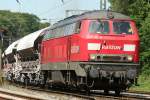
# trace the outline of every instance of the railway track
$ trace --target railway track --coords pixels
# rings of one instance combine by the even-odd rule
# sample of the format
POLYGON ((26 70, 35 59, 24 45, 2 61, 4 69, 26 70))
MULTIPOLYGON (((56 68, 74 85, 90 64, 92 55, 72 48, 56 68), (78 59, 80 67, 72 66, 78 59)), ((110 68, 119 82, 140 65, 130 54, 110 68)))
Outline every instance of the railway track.
MULTIPOLYGON (((27 90, 42 92, 40 93, 44 92, 48 94, 50 94, 56 96, 64 95, 65 96, 70 98, 66 100, 70 100, 72 98, 78 98, 74 100, 81 100, 79 99, 84 100, 150 100, 150 94, 143 93, 137 92, 131 91, 133 92, 128 91, 130 92, 124 92, 120 94, 122 95, 118 96, 115 96, 115 93, 110 91, 109 95, 106 95, 102 92, 104 91, 91 91, 91 93, 92 94, 88 95, 85 93, 75 91, 67 90, 69 91, 64 91, 65 89, 64 90, 52 89, 47 89, 38 87, 28 86, 21 86, 17 84, 14 84, 12 85, 20 88, 22 87, 23 88, 29 89, 27 90)), ((28 97, 32 99, 29 100, 44 100, 41 98, 42 99, 36 98, 32 97, 34 98, 28 97)), ((28 99, 27 97, 23 97, 23 99, 24 100, 24 98, 27 99, 28 99)), ((17 98, 16 100, 18 100, 17 98)))
POLYGON ((82 93, 68 92, 57 90, 53 90, 45 89, 47 90, 39 88, 34 88, 28 87, 28 89, 35 90, 36 91, 40 91, 50 93, 52 93, 56 95, 57 94, 66 95, 71 97, 75 97, 79 99, 86 100, 95 100, 95 98, 84 94, 83 93, 81 94, 82 93))
MULTIPOLYGON (((74 91, 65 91, 53 89, 42 89, 38 87, 26 86, 28 87, 21 87, 24 88, 31 90, 44 92, 56 95, 64 95, 72 97, 75 97, 79 99, 77 99, 76 100, 80 99, 83 100, 120 100, 119 97, 111 96, 101 95, 92 93, 91 95, 87 95, 86 93, 74 91)), ((20 87, 19 85, 15 85, 15 86, 20 87)))
POLYGON ((101 96, 105 96, 105 98, 114 98, 116 100, 116 99, 121 100, 150 100, 150 94, 146 93, 146 94, 134 91, 130 92, 123 92, 119 95, 121 96, 117 96, 113 95, 116 94, 114 92, 110 92, 110 94, 109 95, 105 95, 101 93, 97 93, 95 92, 94 96, 97 97, 101 96))
POLYGON ((89 95, 82 93, 68 92, 56 91, 52 90, 48 90, 38 89, 34 88, 34 90, 41 91, 43 91, 51 93, 55 93, 67 95, 78 97, 83 99, 94 100, 150 100, 150 94, 145 94, 137 93, 131 92, 133 93, 128 92, 124 92, 119 96, 115 96, 115 92, 114 94, 113 92, 108 95, 104 95, 103 93, 92 93, 89 95))
POLYGON ((125 92, 121 94, 127 97, 129 97, 129 96, 133 98, 137 98, 141 100, 141 99, 144 100, 150 100, 150 94, 146 93, 147 94, 136 92, 137 91, 133 92, 125 92))
POLYGON ((50 93, 60 94, 74 97, 80 98, 84 100, 84 99, 87 100, 150 100, 150 94, 143 94, 134 92, 130 93, 131 92, 125 92, 121 93, 121 94, 120 96, 116 96, 114 92, 110 92, 110 93, 109 95, 105 95, 103 92, 95 93, 97 92, 92 92, 90 93, 92 94, 88 95, 85 93, 81 93, 73 91, 68 91, 70 92, 66 91, 55 90, 51 89, 53 90, 49 89, 44 89, 32 87, 26 87, 31 90, 32 90, 45 92, 50 93))

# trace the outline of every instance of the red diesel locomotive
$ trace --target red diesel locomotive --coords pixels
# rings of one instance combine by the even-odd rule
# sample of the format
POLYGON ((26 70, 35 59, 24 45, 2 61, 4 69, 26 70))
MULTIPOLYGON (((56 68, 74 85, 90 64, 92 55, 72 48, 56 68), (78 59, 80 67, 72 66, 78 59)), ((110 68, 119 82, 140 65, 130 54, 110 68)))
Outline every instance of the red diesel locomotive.
MULTIPOLYGON (((6 63, 4 68, 7 69, 7 75, 8 79, 12 79, 12 78, 16 81, 31 84, 39 84, 43 85, 59 87, 63 86, 70 87, 83 90, 104 90, 105 93, 107 93, 111 90, 115 91, 116 94, 120 94, 120 92, 127 89, 127 87, 134 83, 134 81, 137 76, 137 69, 139 65, 139 38, 137 29, 134 21, 129 18, 129 17, 119 13, 114 12, 98 11, 90 11, 92 12, 87 12, 80 15, 75 15, 60 21, 50 27, 44 29, 34 33, 39 35, 34 39, 32 39, 32 46, 27 46, 22 49, 23 43, 21 42, 24 38, 20 39, 15 43, 11 45, 11 49, 8 47, 13 52, 7 53, 10 50, 6 50, 4 59, 6 63), (10 59, 13 58, 14 60, 10 59)), ((33 37, 28 35, 26 37, 33 37)))

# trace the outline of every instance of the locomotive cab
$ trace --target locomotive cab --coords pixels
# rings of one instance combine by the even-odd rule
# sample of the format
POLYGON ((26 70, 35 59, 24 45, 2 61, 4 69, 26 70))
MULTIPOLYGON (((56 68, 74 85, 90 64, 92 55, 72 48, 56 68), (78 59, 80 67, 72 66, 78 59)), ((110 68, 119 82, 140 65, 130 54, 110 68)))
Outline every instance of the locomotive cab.
POLYGON ((134 21, 126 19, 101 19, 103 20, 97 19, 87 19, 82 22, 83 26, 81 30, 81 35, 80 46, 82 46, 80 49, 80 55, 78 59, 80 59, 85 66, 86 70, 87 70, 89 79, 88 83, 93 83, 91 82, 95 81, 95 86, 92 87, 95 89, 99 88, 104 89, 105 92, 108 92, 109 88, 111 90, 115 90, 116 94, 120 93, 120 91, 125 90, 131 84, 133 84, 136 79, 138 66, 139 66, 139 41, 138 32, 135 25, 134 21), (83 46, 84 44, 84 48, 82 48, 83 46))
POLYGON ((138 56, 139 40, 138 33, 136 29, 133 21, 123 20, 102 20, 101 22, 96 20, 87 20, 88 23, 89 21, 89 28, 86 32, 82 33, 86 36, 83 37, 87 39, 86 44, 87 42, 87 49, 88 55, 86 56, 89 56, 87 60, 95 61, 112 62, 134 62, 134 63, 138 62, 139 58, 138 56), (85 33, 87 34, 84 34, 85 33))

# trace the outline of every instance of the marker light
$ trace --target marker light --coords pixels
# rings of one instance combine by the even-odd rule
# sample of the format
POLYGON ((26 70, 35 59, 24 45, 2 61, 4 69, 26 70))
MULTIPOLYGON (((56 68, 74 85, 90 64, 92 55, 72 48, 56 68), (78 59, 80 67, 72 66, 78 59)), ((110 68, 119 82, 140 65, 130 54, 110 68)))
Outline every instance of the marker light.
POLYGON ((127 56, 127 60, 130 61, 134 60, 133 59, 133 56, 129 55, 131 56, 127 56))
POLYGON ((90 60, 95 60, 96 58, 96 56, 94 55, 90 55, 90 60))

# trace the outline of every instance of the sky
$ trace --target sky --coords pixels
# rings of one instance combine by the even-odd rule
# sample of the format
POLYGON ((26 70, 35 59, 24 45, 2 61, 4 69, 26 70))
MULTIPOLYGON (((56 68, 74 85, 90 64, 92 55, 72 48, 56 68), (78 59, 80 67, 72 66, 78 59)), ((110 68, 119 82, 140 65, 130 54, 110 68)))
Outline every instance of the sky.
MULTIPOLYGON (((0 10, 9 10, 15 12, 24 12, 37 15, 40 19, 49 21, 54 22, 58 20, 62 19, 66 17, 66 10, 95 10, 99 10, 100 8, 100 0, 18 0, 20 3, 20 4, 16 2, 17 0, 0 0, 0 10)), ((71 11, 70 13, 67 14, 71 14, 71 11)), ((108 3, 107 5, 109 5, 108 3)))

